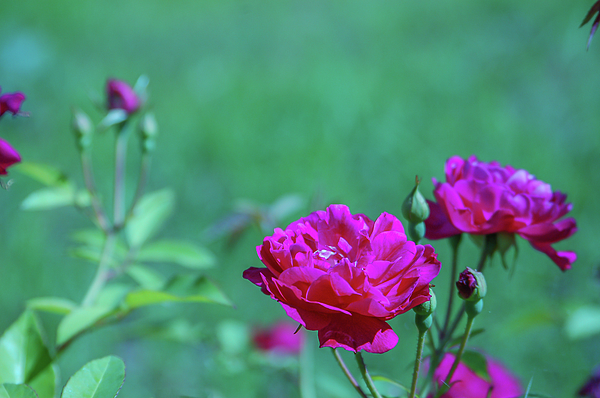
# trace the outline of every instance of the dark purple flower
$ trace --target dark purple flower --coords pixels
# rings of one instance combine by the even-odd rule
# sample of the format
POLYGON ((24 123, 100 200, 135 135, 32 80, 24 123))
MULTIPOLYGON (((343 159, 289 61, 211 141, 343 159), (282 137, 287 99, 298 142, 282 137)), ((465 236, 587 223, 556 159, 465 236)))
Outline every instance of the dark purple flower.
POLYGON ((578 395, 589 398, 600 398, 600 365, 594 371, 590 377, 585 385, 578 391, 578 395))
POLYGON ((18 152, 7 142, 1 139, 0 140, 0 175, 7 175, 7 168, 16 163, 20 162, 21 158, 18 152))
POLYGON ((460 297, 465 300, 478 300, 484 297, 487 291, 487 285, 482 273, 481 273, 468 267, 459 275, 459 278, 456 284, 458 291, 460 297))
POLYGON ((15 92, 13 93, 7 93, 1 96, 0 97, 0 118, 5 114, 3 113, 9 112, 15 115, 20 114, 20 108, 22 103, 27 97, 21 92, 15 92))
POLYGON ((124 81, 113 79, 109 79, 106 86, 107 94, 107 106, 109 110, 116 109, 123 109, 127 114, 131 114, 135 112, 139 109, 141 102, 134 90, 124 81))
POLYGON ((600 1, 597 1, 591 8, 588 12, 581 25, 580 24, 580 28, 590 21, 594 14, 599 13, 593 22, 589 37, 587 44, 588 50, 592 40, 592 39, 600 23, 600 1))

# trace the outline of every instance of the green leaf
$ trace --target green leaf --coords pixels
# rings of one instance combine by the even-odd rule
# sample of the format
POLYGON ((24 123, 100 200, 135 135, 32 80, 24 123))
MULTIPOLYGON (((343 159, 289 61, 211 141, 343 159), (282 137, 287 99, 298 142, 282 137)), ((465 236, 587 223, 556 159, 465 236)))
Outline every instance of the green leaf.
POLYGON ((231 302, 211 281, 204 277, 175 276, 167 285, 164 291, 158 291, 146 289, 137 290, 129 293, 125 299, 125 304, 131 309, 139 308, 144 306, 169 302, 209 302, 232 306, 231 302))
POLYGON ((69 379, 62 392, 61 398, 112 398, 117 396, 124 382, 125 374, 125 366, 123 362, 120 358, 113 356, 110 356, 92 361, 86 364, 69 379))
POLYGON ((596 306, 584 306, 579 308, 568 317, 566 322, 565 329, 568 336, 571 340, 586 338, 600 333, 600 307, 596 306))
POLYGON ((106 239, 106 235, 101 230, 95 229, 85 229, 83 230, 79 230, 72 234, 71 238, 77 242, 82 243, 88 246, 95 247, 102 247, 106 239))
POLYGON ((45 185, 54 187, 68 184, 68 177, 59 170, 51 166, 39 163, 23 162, 12 167, 16 170, 45 185))
POLYGON ((163 241, 154 242, 142 248, 136 258, 141 261, 166 262, 171 262, 193 269, 206 269, 214 266, 216 262, 215 257, 209 250, 190 243, 170 240, 161 240, 163 241))
POLYGON ((65 206, 72 205, 75 203, 75 191, 73 186, 69 184, 64 184, 64 185, 40 189, 31 193, 21 204, 21 209, 26 210, 42 210, 65 206))
POLYGON ((52 364, 44 368, 33 380, 28 384, 36 391, 39 398, 54 398, 55 394, 56 384, 58 380, 58 365, 52 364))
POLYGON ((133 216, 127 221, 126 234, 130 246, 135 247, 140 247, 151 237, 158 231, 172 211, 174 206, 174 195, 171 190, 165 189, 144 196, 136 207, 133 216))
POLYGON ((152 269, 140 264, 132 264, 126 268, 126 273, 133 279, 142 287, 146 289, 155 290, 159 290, 165 285, 165 281, 162 275, 152 269))
POLYGON ((113 311, 113 306, 91 306, 76 309, 64 317, 59 324, 57 331, 56 343, 59 345, 63 344, 75 336, 84 332, 93 327, 100 320, 110 315, 113 311))
POLYGON ((373 376, 371 380, 376 381, 383 382, 391 384, 405 391, 410 392, 410 389, 399 383, 383 376, 373 376))
POLYGON ((0 339, 0 383, 29 383, 33 377, 50 364, 51 358, 48 350, 44 343, 39 325, 34 313, 30 311, 25 311, 4 333, 0 339))
POLYGON ((12 384, 6 383, 1 385, 0 386, 0 398, 38 398, 38 397, 34 390, 30 387, 24 384, 12 384))
POLYGON ((478 352, 470 350, 465 350, 462 355, 461 362, 464 364, 477 375, 487 381, 490 381, 490 377, 487 366, 487 361, 484 355, 478 352))
POLYGON ((111 109, 103 119, 98 126, 97 130, 103 132, 112 126, 120 123, 127 120, 128 116, 127 112, 122 109, 111 109))
POLYGON ((77 307, 76 303, 70 300, 62 298, 56 297, 41 297, 28 300, 26 303, 27 308, 33 310, 37 310, 52 313, 58 314, 65 315, 69 313, 77 307))

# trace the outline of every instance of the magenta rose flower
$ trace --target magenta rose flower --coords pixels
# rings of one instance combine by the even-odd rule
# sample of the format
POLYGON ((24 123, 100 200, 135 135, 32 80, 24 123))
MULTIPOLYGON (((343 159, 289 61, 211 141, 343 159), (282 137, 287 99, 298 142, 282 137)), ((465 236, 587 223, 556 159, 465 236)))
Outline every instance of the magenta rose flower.
POLYGON ((1 139, 0 140, 0 175, 7 175, 7 168, 16 163, 20 162, 21 158, 18 152, 7 142, 1 139))
POLYGON ((356 352, 363 350, 374 353, 383 353, 393 348, 397 344, 398 338, 386 321, 395 317, 430 299, 429 284, 438 274, 441 266, 431 245, 422 246, 407 240, 402 224, 395 216, 384 212, 374 222, 362 214, 352 215, 346 205, 331 205, 324 211, 318 211, 289 225, 285 230, 276 228, 273 235, 265 238, 262 245, 257 247, 258 256, 267 268, 250 268, 244 272, 244 277, 260 287, 263 293, 280 302, 287 314, 309 330, 317 330, 321 347, 339 347, 356 352))
POLYGON ((0 96, 0 118, 7 112, 11 112, 14 116, 20 113, 20 108, 22 103, 27 97, 21 92, 16 92, 14 93, 7 93, 0 96))
MULTIPOLYGON (((513 375, 501 365, 488 357, 487 360, 487 370, 490 377, 489 381, 479 376, 464 364, 460 361, 450 382, 451 387, 447 392, 440 396, 440 398, 519 398, 524 392, 517 378, 513 375)), ((444 382, 450 370, 455 359, 453 354, 447 353, 434 373, 434 380, 441 386, 444 382)), ((434 397, 430 394, 429 398, 434 397)))
POLYGON ((290 323, 281 321, 268 328, 256 330, 253 334, 253 339, 254 343, 260 350, 277 354, 299 354, 302 348, 304 338, 304 334, 302 330, 297 331, 297 327, 290 323))
POLYGON ((456 156, 449 159, 445 166, 446 182, 439 182, 434 178, 434 193, 437 203, 429 202, 431 213, 426 222, 426 238, 431 239, 440 239, 465 232, 471 234, 515 233, 529 241, 533 248, 546 254, 563 270, 569 269, 578 256, 571 251, 557 252, 551 245, 567 238, 577 231, 576 223, 573 218, 560 219, 572 209, 572 204, 565 203, 566 195, 558 191, 553 192, 549 184, 542 182, 524 170, 517 170, 510 166, 503 167, 495 161, 489 163, 481 162, 473 155, 467 161, 456 156))
POLYGON ((141 105, 141 101, 133 89, 124 81, 113 79, 109 79, 106 86, 107 94, 107 105, 108 109, 123 109, 127 114, 131 114, 137 111, 141 105))

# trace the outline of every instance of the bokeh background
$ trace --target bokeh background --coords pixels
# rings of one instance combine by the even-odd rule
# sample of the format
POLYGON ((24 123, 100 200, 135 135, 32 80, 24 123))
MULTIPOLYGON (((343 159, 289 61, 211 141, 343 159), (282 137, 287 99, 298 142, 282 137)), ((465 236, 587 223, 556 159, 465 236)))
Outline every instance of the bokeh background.
MULTIPOLYGON (((354 1, 280 0, 244 1, 29 0, 3 3, 0 9, 0 81, 3 91, 24 91, 28 97, 22 108, 30 118, 2 118, 0 134, 17 148, 25 160, 52 164, 81 182, 78 158, 70 126, 70 108, 75 105, 98 117, 90 98, 102 98, 105 81, 111 76, 133 83, 142 73, 150 77, 150 106, 156 115, 161 131, 148 189, 172 187, 177 194, 177 210, 162 235, 205 245, 217 255, 218 266, 207 272, 236 304, 236 308, 196 304, 152 307, 139 311, 122 324, 84 336, 59 360, 64 380, 90 359, 110 354, 121 356, 129 368, 121 397, 297 397, 292 380, 280 368, 266 371, 247 360, 247 330, 285 317, 281 307, 240 276, 245 268, 260 265, 254 250, 265 234, 257 227, 251 228, 233 245, 209 228, 229 216, 240 198, 268 205, 287 193, 303 196, 305 205, 282 224, 330 203, 342 203, 375 219, 383 210, 397 215, 418 173, 425 195, 431 198, 431 177, 443 178, 443 162, 452 155, 476 156, 526 169, 570 196, 580 231, 557 248, 579 253, 573 269, 564 273, 546 257, 521 240, 516 272, 511 277, 497 261, 486 273, 490 290, 485 312, 476 322, 487 330, 471 342, 510 367, 526 385, 533 376, 532 390, 558 397, 571 397, 600 359, 599 336, 570 341, 564 330, 565 319, 580 305, 600 302, 597 271, 600 216, 600 112, 600 42, 585 48, 590 26, 577 29, 592 2, 492 0, 482 1, 354 1)), ((93 275, 93 266, 68 256, 72 232, 91 225, 79 212, 69 208, 48 212, 23 212, 18 205, 39 184, 13 171, 14 185, 2 194, 0 245, 0 331, 14 321, 30 297, 54 295, 80 301, 93 275)), ((401 337, 397 348, 384 355, 366 355, 371 371, 408 384, 417 336, 409 313, 390 322, 401 337)), ((315 333, 307 335, 317 366, 318 397, 353 396, 328 350, 319 350, 315 333)), ((112 172, 111 135, 98 136, 94 167, 105 176, 98 183, 107 190, 112 172)), ((461 253, 464 266, 476 264, 477 248, 467 240, 461 253)), ((447 242, 433 242, 444 265, 451 262, 447 242)), ((445 302, 448 282, 443 271, 437 283, 438 301, 445 302)), ((133 147, 129 186, 136 182, 136 151, 133 147)), ((53 316, 42 317, 49 331, 59 322, 53 316)))

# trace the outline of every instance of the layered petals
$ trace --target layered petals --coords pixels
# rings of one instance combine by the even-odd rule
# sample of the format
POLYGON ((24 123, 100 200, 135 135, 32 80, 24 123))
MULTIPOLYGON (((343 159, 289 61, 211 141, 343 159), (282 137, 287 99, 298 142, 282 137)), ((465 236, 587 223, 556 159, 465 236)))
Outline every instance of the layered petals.
POLYGON ((7 93, 0 96, 0 118, 7 112, 12 113, 10 114, 16 115, 21 114, 20 109, 21 106, 26 97, 22 92, 17 92, 13 93, 7 93))
POLYGON ((345 205, 331 205, 324 211, 318 211, 289 225, 285 230, 276 229, 273 235, 265 238, 262 245, 256 248, 258 255, 266 268, 250 268, 244 272, 244 277, 261 288, 263 293, 280 302, 288 315, 308 329, 319 331, 319 340, 322 347, 340 347, 356 352, 363 350, 376 353, 388 351, 396 345, 398 338, 386 321, 430 299, 429 282, 438 275, 441 265, 432 247, 417 245, 407 240, 401 222, 391 214, 384 213, 374 222, 362 214, 352 214, 345 205))
POLYGON ((7 142, 1 139, 0 140, 0 175, 7 175, 7 168, 16 163, 20 162, 21 158, 18 152, 7 142))
POLYGON ((439 182, 433 178, 435 202, 430 202, 430 216, 426 221, 426 238, 431 239, 441 239, 464 232, 471 234, 484 235, 502 232, 519 235, 530 242, 535 249, 545 253, 563 270, 569 269, 576 256, 571 252, 556 252, 550 245, 567 238, 577 231, 576 222, 571 218, 558 220, 572 210, 572 204, 566 203, 566 195, 560 192, 553 192, 550 185, 537 179, 525 170, 517 170, 508 165, 504 167, 494 161, 489 163, 481 162, 474 156, 466 160, 455 156, 448 160, 445 167, 446 182, 439 182))

